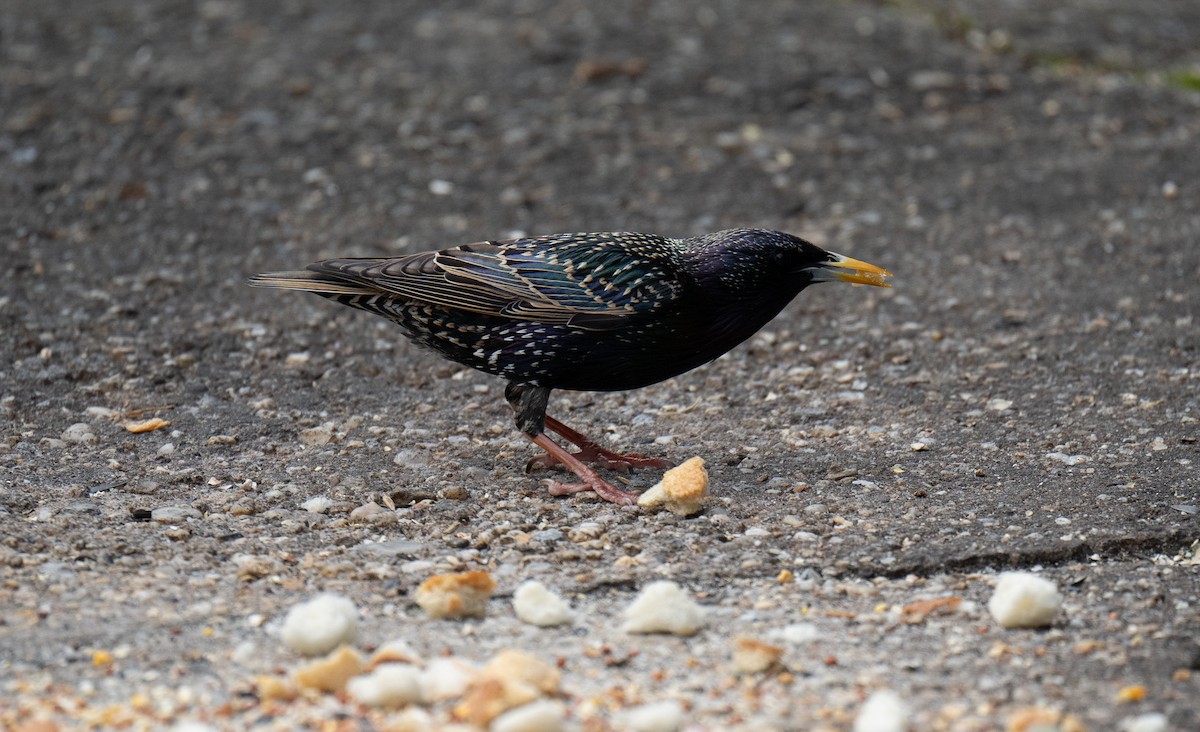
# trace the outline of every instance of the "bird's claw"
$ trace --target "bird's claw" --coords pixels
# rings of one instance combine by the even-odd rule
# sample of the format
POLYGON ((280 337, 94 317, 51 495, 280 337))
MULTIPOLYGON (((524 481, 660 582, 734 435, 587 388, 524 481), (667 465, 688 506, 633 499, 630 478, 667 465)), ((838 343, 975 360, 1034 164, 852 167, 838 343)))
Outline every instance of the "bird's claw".
POLYGON ((533 457, 528 460, 525 465, 524 471, 527 475, 539 469, 549 468, 559 464, 559 461, 548 454, 545 454, 533 457))
POLYGON ((640 495, 624 491, 602 480, 573 483, 564 483, 550 479, 545 479, 541 482, 546 486, 550 495, 555 496, 571 495, 582 492, 593 491, 602 499, 618 505, 626 506, 635 504, 640 495))
MULTIPOLYGON (((625 473, 642 468, 665 469, 673 466, 669 461, 634 453, 628 454, 615 453, 601 448, 585 448, 571 454, 577 459, 585 463, 596 465, 604 469, 625 473)), ((553 467, 561 463, 558 459, 549 454, 532 457, 526 464, 525 470, 527 474, 539 469, 553 467)))

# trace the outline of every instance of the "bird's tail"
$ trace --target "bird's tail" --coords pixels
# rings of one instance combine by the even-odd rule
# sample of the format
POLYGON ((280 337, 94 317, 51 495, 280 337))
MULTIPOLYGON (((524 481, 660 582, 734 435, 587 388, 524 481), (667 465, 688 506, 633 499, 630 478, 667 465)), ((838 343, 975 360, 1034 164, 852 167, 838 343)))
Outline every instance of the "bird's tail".
POLYGON ((325 295, 364 295, 379 294, 377 289, 339 277, 332 273, 308 271, 287 271, 256 274, 248 279, 249 286, 300 290, 325 295))

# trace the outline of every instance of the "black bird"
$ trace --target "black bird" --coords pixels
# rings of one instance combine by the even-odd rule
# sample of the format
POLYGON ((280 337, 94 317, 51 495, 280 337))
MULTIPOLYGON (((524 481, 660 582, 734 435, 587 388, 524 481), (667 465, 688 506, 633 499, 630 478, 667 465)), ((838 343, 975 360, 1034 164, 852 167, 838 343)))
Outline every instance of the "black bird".
POLYGON ((635 389, 673 377, 719 357, 757 332, 809 284, 834 280, 886 287, 887 270, 822 249, 787 233, 756 229, 736 229, 685 239, 635 233, 579 233, 485 242, 392 258, 342 258, 315 262, 304 271, 265 273, 250 278, 250 285, 308 291, 398 322, 408 337, 454 361, 508 379, 505 395, 521 432, 548 453, 541 461, 562 464, 582 479, 580 483, 549 482, 553 496, 591 490, 610 502, 629 505, 637 498, 603 480, 585 461, 609 468, 666 467, 665 461, 611 452, 545 414, 551 390, 612 391, 635 389), (581 449, 570 453, 545 434, 547 428, 581 449))

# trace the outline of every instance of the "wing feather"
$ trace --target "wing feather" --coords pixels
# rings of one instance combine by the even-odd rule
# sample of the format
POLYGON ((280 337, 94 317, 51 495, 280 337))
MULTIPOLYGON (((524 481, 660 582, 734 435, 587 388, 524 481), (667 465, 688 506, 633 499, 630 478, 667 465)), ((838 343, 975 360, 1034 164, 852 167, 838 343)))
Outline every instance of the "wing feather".
POLYGON ((673 240, 643 235, 617 233, 575 235, 483 243, 390 259, 334 259, 316 263, 308 269, 324 275, 343 277, 357 285, 368 285, 380 291, 435 306, 513 319, 572 324, 589 329, 606 329, 669 306, 684 286, 673 240))

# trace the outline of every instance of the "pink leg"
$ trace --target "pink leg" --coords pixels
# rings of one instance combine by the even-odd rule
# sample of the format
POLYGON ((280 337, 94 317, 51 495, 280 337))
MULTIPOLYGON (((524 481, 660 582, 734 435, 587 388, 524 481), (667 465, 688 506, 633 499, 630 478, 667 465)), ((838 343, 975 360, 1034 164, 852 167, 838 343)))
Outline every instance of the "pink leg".
POLYGON ((546 480, 551 495, 566 495, 591 490, 605 500, 620 505, 632 505, 637 501, 638 494, 626 492, 606 482, 593 470, 580 461, 573 455, 543 433, 536 436, 525 435, 533 442, 546 450, 549 456, 569 469, 583 480, 579 483, 563 483, 551 480, 546 480))
MULTIPOLYGON (((545 427, 581 449, 572 455, 576 460, 596 464, 603 468, 626 472, 635 468, 647 468, 664 469, 672 466, 668 461, 657 458, 651 458, 638 454, 621 454, 606 449, 584 435, 549 416, 545 416, 545 427)), ((547 466, 560 462, 551 454, 530 460, 530 466, 536 465, 547 466)))

